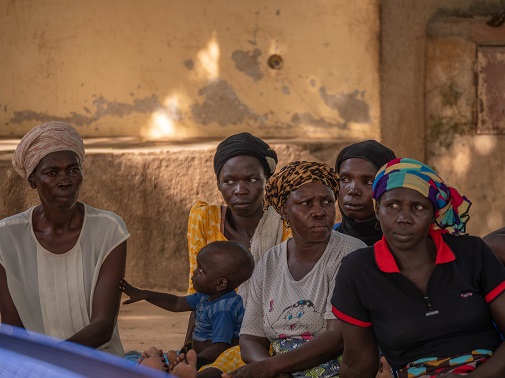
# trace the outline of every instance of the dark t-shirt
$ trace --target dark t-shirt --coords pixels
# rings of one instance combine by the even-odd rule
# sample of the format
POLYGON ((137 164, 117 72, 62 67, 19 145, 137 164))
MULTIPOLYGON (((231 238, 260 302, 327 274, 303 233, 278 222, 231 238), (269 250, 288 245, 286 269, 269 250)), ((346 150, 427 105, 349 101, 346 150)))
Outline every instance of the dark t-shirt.
POLYGON ((332 303, 334 314, 341 320, 360 327, 372 327, 381 349, 390 364, 398 370, 408 363, 423 357, 445 357, 468 352, 477 349, 488 349, 494 351, 500 343, 498 334, 492 323, 488 304, 505 290, 505 269, 492 252, 480 238, 467 236, 456 237, 432 232, 431 236, 437 247, 437 263, 429 280, 427 293, 422 293, 414 283, 400 273, 393 256, 384 238, 373 246, 357 250, 344 258, 337 277, 332 303))

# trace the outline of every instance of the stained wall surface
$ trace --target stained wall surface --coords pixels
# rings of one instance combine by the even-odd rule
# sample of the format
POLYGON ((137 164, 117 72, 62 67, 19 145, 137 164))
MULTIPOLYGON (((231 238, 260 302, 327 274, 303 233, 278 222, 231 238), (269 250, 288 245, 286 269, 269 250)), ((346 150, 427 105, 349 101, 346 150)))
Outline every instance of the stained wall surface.
MULTIPOLYGON (((477 114, 480 105, 477 96, 478 68, 477 49, 479 45, 505 46, 505 25, 488 25, 494 16, 504 11, 503 1, 485 0, 434 0, 414 2, 406 0, 383 0, 381 4, 381 121, 382 141, 388 145, 393 146, 397 155, 413 157, 428 163, 450 184, 456 187, 473 202, 468 232, 481 236, 505 225, 505 203, 501 184, 505 179, 505 135, 479 133, 477 114)), ((505 70, 500 74, 505 78, 505 70)))
POLYGON ((247 130, 261 136, 280 138, 346 138, 379 137, 379 71, 378 67, 379 13, 377 0, 338 1, 270 0, 246 1, 212 0, 167 1, 163 0, 54 1, 18 0, 0 2, 0 43, 3 49, 0 70, 0 136, 20 136, 35 125, 47 120, 64 120, 77 127, 84 136, 136 136, 146 139, 185 140, 189 138, 221 138, 239 130, 247 130), (273 69, 268 66, 268 58, 276 53, 282 60, 277 59, 273 69))
MULTIPOLYGON (((185 290, 188 265, 185 239, 187 215, 194 200, 220 202, 210 161, 218 140, 236 132, 248 131, 268 139, 280 154, 280 165, 296 159, 322 160, 331 164, 343 144, 375 137, 403 156, 413 157, 432 164, 443 177, 473 200, 469 231, 480 236, 505 224, 505 203, 500 183, 505 182, 505 135, 479 135, 476 121, 475 40, 468 31, 472 21, 484 28, 491 16, 503 10, 503 0, 397 0, 249 1, 207 0, 168 1, 154 0, 64 1, 0 0, 0 139, 20 136, 33 126, 50 119, 64 120, 77 127, 85 137, 94 137, 85 167, 85 181, 81 199, 93 206, 109 209, 123 216, 131 233, 127 273, 139 285, 185 290), (282 68, 271 69, 267 59, 275 54, 282 58, 282 68)), ((11 150, 0 155, 0 217, 11 215, 37 202, 36 197, 9 166, 11 150)), ((494 43, 499 45, 505 38, 499 37, 505 25, 494 29, 498 36, 494 43)))

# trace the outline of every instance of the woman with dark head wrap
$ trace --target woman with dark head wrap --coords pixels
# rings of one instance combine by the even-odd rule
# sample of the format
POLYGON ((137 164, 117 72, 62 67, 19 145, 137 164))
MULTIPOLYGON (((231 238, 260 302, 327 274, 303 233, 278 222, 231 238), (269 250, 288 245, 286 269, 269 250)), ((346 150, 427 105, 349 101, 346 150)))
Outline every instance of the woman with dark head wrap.
POLYGON ((376 203, 376 211, 384 236, 373 246, 356 251, 344 259, 336 280, 336 288, 332 300, 334 314, 344 322, 343 329, 345 348, 342 365, 341 377, 376 377, 378 345, 392 367, 397 370, 399 377, 450 377, 462 375, 485 377, 505 377, 505 348, 493 324, 493 320, 503 334, 505 327, 505 269, 481 238, 464 235, 471 201, 444 182, 431 168, 416 160, 405 158, 392 160, 379 170, 373 184, 373 196, 376 203))
POLYGON ((372 184, 375 176, 380 167, 396 157, 393 151, 373 139, 346 146, 339 154, 336 160, 335 167, 340 179, 340 190, 338 198, 338 203, 342 217, 342 222, 335 225, 336 231, 355 237, 363 241, 368 245, 372 245, 383 237, 375 216, 372 198, 372 184))
POLYGON ((313 162, 292 162, 272 176, 267 185, 266 200, 292 229, 292 237, 263 254, 250 280, 250 292, 240 336, 241 355, 247 365, 228 375, 239 377, 328 377, 339 376, 337 359, 343 348, 340 323, 331 312, 330 298, 333 290, 335 276, 343 256, 358 248, 365 247, 364 243, 354 238, 332 231, 336 214, 335 199, 338 192, 338 179, 334 170, 325 164, 313 162), (268 352, 271 344, 274 356, 268 352))
MULTIPOLYGON (((191 278, 192 274, 196 267, 196 257, 200 249, 211 242, 229 240, 238 242, 250 249, 256 263, 264 252, 288 237, 289 233, 278 214, 271 208, 264 209, 263 205, 266 181, 275 172, 277 161, 277 156, 267 143, 249 133, 245 132, 228 137, 218 145, 214 158, 214 170, 217 180, 217 186, 226 205, 211 205, 200 201, 195 203, 191 209, 188 222, 188 236, 189 259, 190 265, 188 294, 194 294, 191 278)), ((211 367, 219 377, 221 372, 232 371, 238 366, 233 364, 239 355, 238 347, 229 349, 225 352, 226 356, 219 358, 212 364, 203 368, 211 367)), ((239 286, 239 292, 247 305, 248 281, 239 286)), ((187 336, 188 342, 192 331, 191 319, 187 336)))
POLYGON ((117 328, 117 317, 121 293, 118 289, 118 282, 124 276, 126 255, 126 240, 130 236, 122 219, 117 214, 93 208, 77 200, 83 179, 82 170, 85 154, 82 138, 74 128, 63 122, 48 122, 32 129, 23 137, 17 147, 12 160, 14 168, 38 193, 41 203, 25 211, 0 221, 0 307, 2 322, 107 351, 117 355, 124 354, 117 328))

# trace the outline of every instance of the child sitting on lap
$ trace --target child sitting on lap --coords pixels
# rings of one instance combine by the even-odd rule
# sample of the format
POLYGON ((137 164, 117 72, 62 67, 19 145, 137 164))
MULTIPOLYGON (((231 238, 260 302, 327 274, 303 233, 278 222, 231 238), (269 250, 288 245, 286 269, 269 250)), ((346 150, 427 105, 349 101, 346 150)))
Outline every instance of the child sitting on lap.
POLYGON ((209 244, 202 248, 197 255, 197 267, 193 273, 192 279, 193 285, 197 293, 186 296, 177 296, 171 294, 139 289, 129 284, 126 280, 122 279, 120 283, 120 290, 131 298, 122 304, 130 304, 141 300, 145 300, 159 307, 174 312, 195 311, 195 327, 192 337, 192 343, 191 348, 197 352, 197 368, 212 362, 225 350, 231 346, 237 345, 244 312, 242 298, 234 291, 237 287, 251 277, 254 267, 254 260, 248 249, 238 243, 230 241, 218 241, 209 244))

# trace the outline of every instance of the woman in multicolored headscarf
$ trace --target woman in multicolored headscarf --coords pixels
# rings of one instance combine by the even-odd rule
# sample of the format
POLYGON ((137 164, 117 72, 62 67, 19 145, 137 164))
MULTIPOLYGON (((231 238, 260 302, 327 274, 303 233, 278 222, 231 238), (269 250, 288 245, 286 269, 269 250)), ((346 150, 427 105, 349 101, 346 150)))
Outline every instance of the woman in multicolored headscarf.
POLYGON ((455 189, 447 185, 431 168, 416 160, 404 158, 392 160, 380 169, 373 183, 373 195, 376 202, 376 214, 383 232, 383 238, 372 247, 359 250, 344 259, 336 281, 336 288, 332 300, 334 314, 344 322, 343 330, 345 347, 341 377, 374 377, 376 373, 378 346, 400 377, 449 377, 468 374, 483 377, 505 377, 505 349, 493 323, 503 332, 505 328, 505 269, 481 238, 464 235, 470 202, 455 189))
POLYGON ((326 164, 314 162, 293 162, 284 167, 268 181, 266 192, 266 202, 276 210, 292 231, 292 237, 271 249, 261 257, 250 280, 250 291, 240 337, 241 358, 248 364, 228 375, 238 377, 272 377, 283 376, 306 377, 329 377, 338 376, 338 357, 343 348, 340 324, 331 311, 330 299, 333 289, 335 276, 343 256, 366 245, 358 239, 332 231, 336 214, 335 199, 338 192, 338 179, 335 171, 326 164), (268 352, 271 344, 274 356, 268 352))
POLYGON ((63 122, 48 122, 32 129, 23 137, 16 149, 12 161, 14 168, 38 194, 41 203, 25 211, 0 221, 0 307, 2 322, 62 339, 101 349, 117 355, 124 355, 117 327, 117 319, 121 293, 118 289, 119 280, 124 276, 126 256, 126 240, 130 236, 122 219, 117 215, 107 211, 96 209, 77 200, 83 179, 82 169, 85 153, 82 138, 74 128, 63 122))

